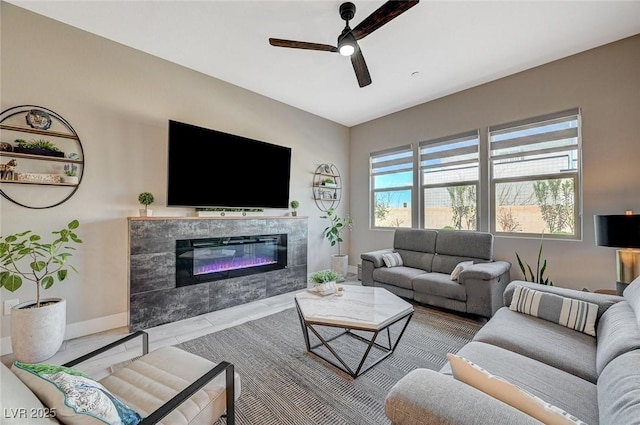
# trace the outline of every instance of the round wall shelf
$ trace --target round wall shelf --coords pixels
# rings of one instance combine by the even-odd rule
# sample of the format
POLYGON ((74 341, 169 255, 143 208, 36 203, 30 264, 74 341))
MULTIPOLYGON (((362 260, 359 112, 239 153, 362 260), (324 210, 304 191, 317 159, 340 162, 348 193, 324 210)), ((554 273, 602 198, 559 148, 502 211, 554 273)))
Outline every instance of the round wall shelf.
POLYGON ((30 105, 22 105, 7 109, 0 113, 0 194, 9 201, 26 208, 37 209, 51 208, 61 204, 73 196, 79 188, 84 172, 84 152, 78 135, 71 125, 63 117, 51 110, 40 106, 30 105))
POLYGON ((325 212, 331 209, 335 209, 339 204, 342 196, 342 180, 338 168, 333 164, 325 163, 318 166, 314 174, 312 185, 313 197, 317 206, 321 211, 325 212))

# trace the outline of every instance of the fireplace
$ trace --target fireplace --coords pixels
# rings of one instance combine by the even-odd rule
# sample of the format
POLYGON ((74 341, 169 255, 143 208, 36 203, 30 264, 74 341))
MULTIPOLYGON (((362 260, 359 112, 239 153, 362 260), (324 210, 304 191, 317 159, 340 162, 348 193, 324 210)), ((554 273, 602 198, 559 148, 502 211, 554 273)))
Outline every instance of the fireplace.
POLYGON ((176 240, 176 287, 185 286, 282 269, 287 268, 287 234, 270 234, 268 235, 234 236, 197 239, 176 240))

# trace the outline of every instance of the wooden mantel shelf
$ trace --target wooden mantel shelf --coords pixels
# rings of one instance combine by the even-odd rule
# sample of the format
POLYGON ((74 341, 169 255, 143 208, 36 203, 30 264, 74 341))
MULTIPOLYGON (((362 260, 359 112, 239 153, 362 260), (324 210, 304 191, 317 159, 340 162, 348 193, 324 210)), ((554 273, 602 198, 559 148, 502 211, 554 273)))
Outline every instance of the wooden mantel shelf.
POLYGON ((147 220, 151 221, 156 220, 226 220, 240 219, 244 220, 255 219, 308 219, 308 216, 277 216, 255 215, 248 215, 246 216, 208 216, 204 217, 194 216, 156 216, 144 217, 136 216, 128 217, 128 221, 142 221, 147 220))

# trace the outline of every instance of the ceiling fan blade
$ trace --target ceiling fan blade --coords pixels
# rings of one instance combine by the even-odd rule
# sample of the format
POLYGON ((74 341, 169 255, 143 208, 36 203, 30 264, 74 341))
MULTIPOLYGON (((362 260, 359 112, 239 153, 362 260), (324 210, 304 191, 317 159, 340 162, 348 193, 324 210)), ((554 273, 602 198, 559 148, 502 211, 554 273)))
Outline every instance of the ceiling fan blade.
POLYGON ((281 47, 303 49, 322 51, 334 52, 338 52, 337 48, 333 46, 324 44, 303 42, 299 41, 285 40, 283 39, 269 38, 269 42, 272 46, 281 47))
POLYGON ((351 54, 351 60, 359 85, 361 88, 371 84, 372 81, 364 57, 360 48, 358 48, 355 53, 351 54))
POLYGON ((420 0, 390 0, 385 3, 379 8, 366 18, 352 30, 352 34, 359 40, 365 37, 398 16, 417 4, 420 0))

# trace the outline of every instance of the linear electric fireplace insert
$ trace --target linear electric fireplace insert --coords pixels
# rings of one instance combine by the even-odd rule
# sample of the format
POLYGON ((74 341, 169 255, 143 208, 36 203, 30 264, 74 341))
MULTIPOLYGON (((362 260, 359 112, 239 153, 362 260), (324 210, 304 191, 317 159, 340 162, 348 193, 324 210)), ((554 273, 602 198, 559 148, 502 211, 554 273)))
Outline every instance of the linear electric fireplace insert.
POLYGON ((269 235, 236 236, 196 239, 176 240, 176 286, 178 287, 259 273, 287 268, 287 234, 271 234, 269 235))

